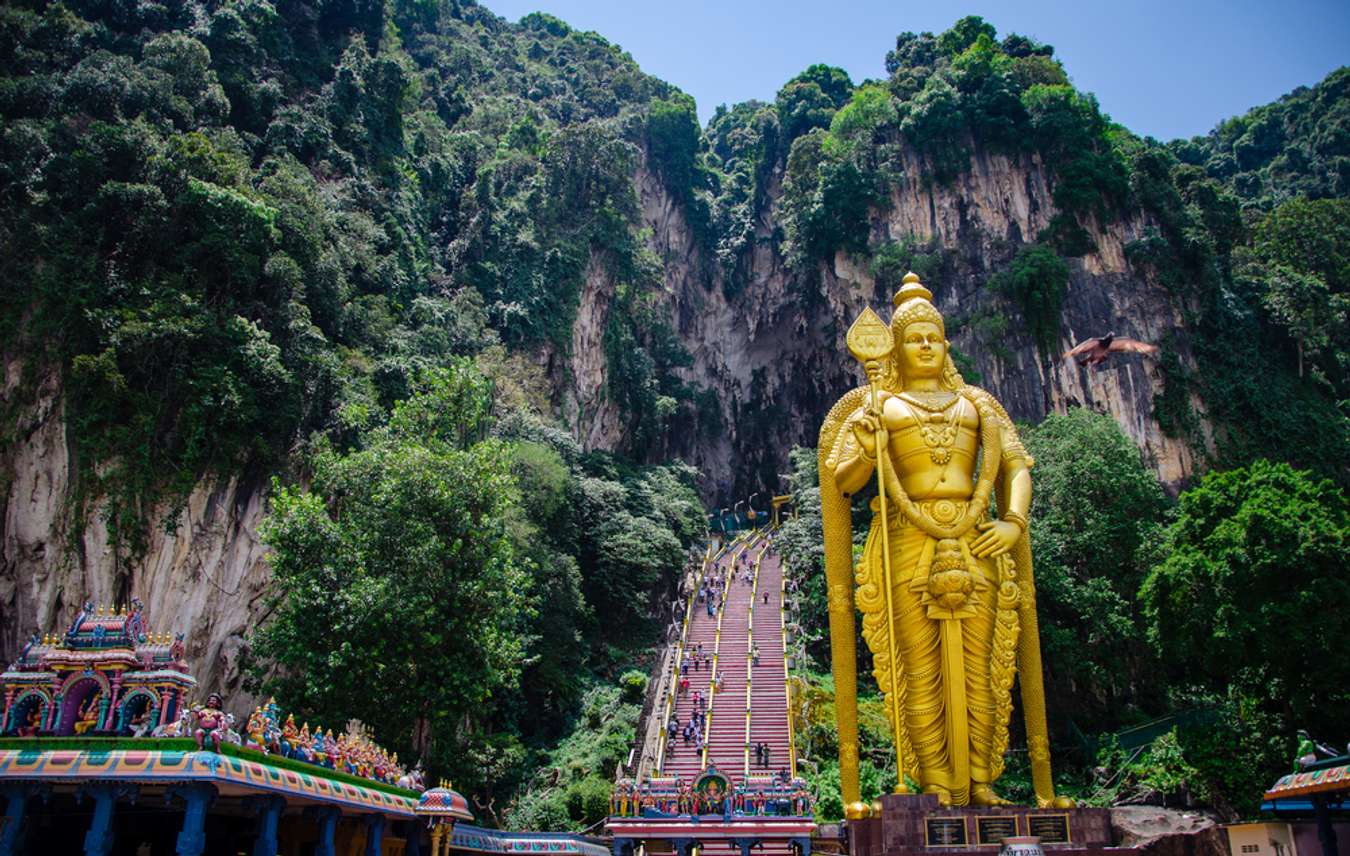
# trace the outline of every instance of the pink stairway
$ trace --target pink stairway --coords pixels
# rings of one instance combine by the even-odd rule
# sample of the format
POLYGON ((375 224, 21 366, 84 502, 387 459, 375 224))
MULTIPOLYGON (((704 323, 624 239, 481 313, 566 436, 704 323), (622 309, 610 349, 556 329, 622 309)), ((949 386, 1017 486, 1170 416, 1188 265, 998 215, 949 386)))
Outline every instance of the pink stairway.
MULTIPOLYGON (((736 786, 748 775, 766 776, 792 765, 782 615, 783 578, 780 559, 762 535, 746 545, 739 544, 720 555, 708 575, 718 574, 727 580, 725 602, 715 616, 708 616, 705 603, 695 603, 686 634, 686 651, 695 652, 699 644, 714 657, 713 669, 688 670, 689 691, 677 696, 675 711, 682 729, 694 710, 693 699, 696 690, 707 698, 713 673, 723 674, 722 689, 712 696, 708 717, 706 763, 694 744, 685 744, 680 732, 667 750, 662 768, 663 775, 677 775, 690 782, 712 764, 736 786), (752 746, 760 742, 768 745, 770 766, 759 766, 752 746), (758 666, 753 661, 754 645, 758 647, 758 666), (747 583, 743 577, 748 568, 752 580, 747 583)), ((786 854, 790 848, 786 842, 766 842, 758 854, 786 854)), ((709 842, 703 852, 711 856, 736 852, 725 843, 709 842)))

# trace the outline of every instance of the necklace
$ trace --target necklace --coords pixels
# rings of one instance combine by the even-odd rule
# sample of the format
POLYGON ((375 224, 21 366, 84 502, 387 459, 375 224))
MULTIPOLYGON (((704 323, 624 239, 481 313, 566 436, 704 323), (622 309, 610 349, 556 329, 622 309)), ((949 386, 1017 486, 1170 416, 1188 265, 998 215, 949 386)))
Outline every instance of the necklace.
POLYGON ((939 413, 946 411, 959 397, 953 392, 943 390, 921 391, 901 391, 900 396, 910 403, 930 412, 939 413))
POLYGON ((952 393, 927 393, 927 402, 910 398, 914 393, 905 392, 901 396, 928 413, 912 412, 920 435, 928 449, 929 455, 934 464, 944 466, 949 463, 951 456, 951 448, 956 438, 958 429, 957 420, 961 408, 951 406, 959 399, 952 393), (939 408, 937 397, 945 395, 951 398, 939 408))

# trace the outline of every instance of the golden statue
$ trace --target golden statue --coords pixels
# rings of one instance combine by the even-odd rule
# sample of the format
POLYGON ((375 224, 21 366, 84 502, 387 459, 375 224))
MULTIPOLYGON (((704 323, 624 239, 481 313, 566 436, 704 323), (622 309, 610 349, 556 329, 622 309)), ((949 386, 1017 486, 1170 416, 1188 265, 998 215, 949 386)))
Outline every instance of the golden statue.
POLYGON ((910 793, 907 777, 945 805, 1005 805, 993 788, 1003 769, 1015 674, 1019 671, 1034 789, 1040 806, 1066 807, 1073 801, 1055 796, 1051 774, 1027 517, 1031 499, 1030 461, 1006 412, 989 392, 965 384, 950 358, 943 319, 917 276, 911 272, 904 279, 889 328, 868 308, 848 331, 849 350, 863 364, 869 383, 844 395, 827 415, 820 432, 819 462, 832 654, 839 738, 841 788, 848 818, 866 817, 870 808, 860 801, 856 690, 855 607, 863 614, 863 630, 895 739, 899 778, 895 793, 910 793), (853 566, 849 497, 872 483, 885 486, 872 502, 873 522, 860 560, 853 566), (990 519, 990 497, 995 500, 999 517, 990 519))

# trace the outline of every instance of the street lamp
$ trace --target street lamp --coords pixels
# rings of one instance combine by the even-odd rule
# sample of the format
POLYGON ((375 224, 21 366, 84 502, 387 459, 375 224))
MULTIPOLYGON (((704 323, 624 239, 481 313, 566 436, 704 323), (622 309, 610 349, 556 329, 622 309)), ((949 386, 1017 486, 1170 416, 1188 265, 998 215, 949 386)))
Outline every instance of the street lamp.
POLYGON ((739 527, 739 509, 740 505, 744 504, 746 500, 740 500, 735 503, 733 509, 733 520, 737 521, 739 527))
POLYGON ((750 515, 756 521, 755 528, 758 529, 758 516, 755 511, 754 504, 755 498, 763 492, 761 490, 751 494, 748 502, 750 515))

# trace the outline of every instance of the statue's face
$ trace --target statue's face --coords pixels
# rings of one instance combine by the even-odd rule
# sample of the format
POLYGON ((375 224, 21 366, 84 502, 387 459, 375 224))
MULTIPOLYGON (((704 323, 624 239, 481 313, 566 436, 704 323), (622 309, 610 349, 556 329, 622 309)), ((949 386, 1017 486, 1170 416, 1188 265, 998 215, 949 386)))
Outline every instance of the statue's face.
POLYGON ((942 331, 934 322, 918 321, 905 326, 901 343, 901 366, 905 377, 937 377, 941 375, 945 362, 947 351, 947 343, 942 331))

